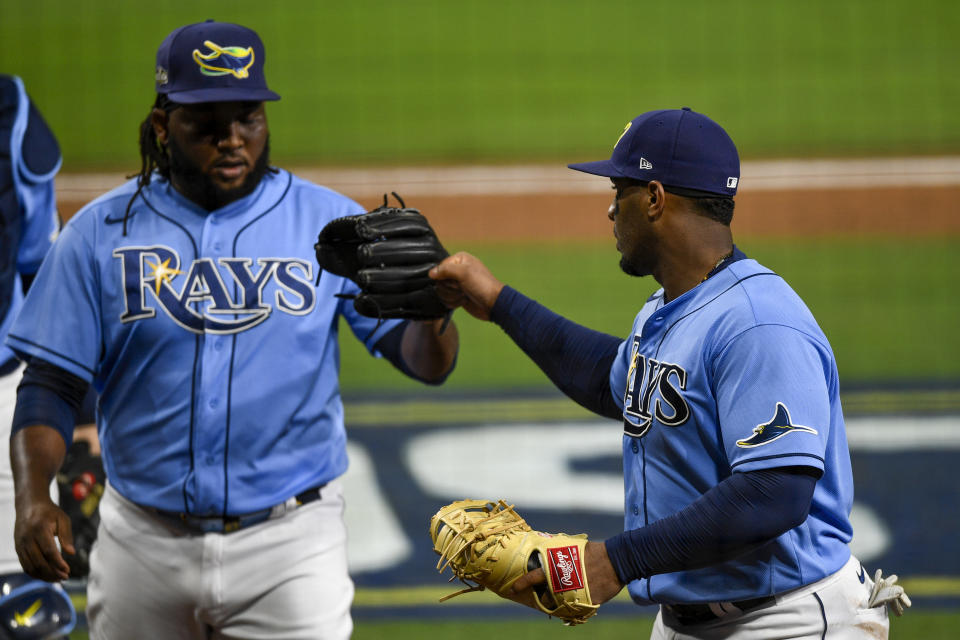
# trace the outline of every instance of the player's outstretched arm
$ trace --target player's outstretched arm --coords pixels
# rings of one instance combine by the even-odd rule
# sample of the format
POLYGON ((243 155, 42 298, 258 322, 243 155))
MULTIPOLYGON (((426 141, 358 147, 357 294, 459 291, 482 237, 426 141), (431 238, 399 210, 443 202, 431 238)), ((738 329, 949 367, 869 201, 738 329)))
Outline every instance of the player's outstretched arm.
POLYGON ((500 282, 479 259, 467 253, 461 252, 444 260, 428 273, 437 282, 439 296, 445 305, 452 308, 462 306, 473 316, 483 320, 496 322, 565 394, 586 408, 603 416, 620 420, 622 414, 610 391, 608 371, 618 352, 622 339, 583 327, 553 312, 500 282))
MULTIPOLYGON (((619 580, 612 565, 603 542, 587 542, 584 551, 584 570, 586 574, 586 580, 592 603, 598 605, 608 601, 617 595, 624 586, 619 580)), ((546 582, 546 575, 541 567, 520 577, 513 585, 513 591, 519 598, 523 599, 526 591, 537 585, 546 582)))
POLYGON ((54 428, 44 425, 35 425, 16 431, 10 442, 11 464, 14 478, 16 517, 14 535, 17 554, 24 571, 35 578, 53 582, 68 579, 69 567, 57 546, 58 539, 63 551, 69 554, 75 553, 69 517, 51 500, 49 487, 65 456, 66 446, 62 435, 54 428))
POLYGON ((438 292, 442 301, 451 308, 462 307, 469 313, 479 319, 489 321, 492 308, 504 286, 479 259, 466 252, 459 252, 444 260, 428 272, 431 278, 439 281, 438 292))

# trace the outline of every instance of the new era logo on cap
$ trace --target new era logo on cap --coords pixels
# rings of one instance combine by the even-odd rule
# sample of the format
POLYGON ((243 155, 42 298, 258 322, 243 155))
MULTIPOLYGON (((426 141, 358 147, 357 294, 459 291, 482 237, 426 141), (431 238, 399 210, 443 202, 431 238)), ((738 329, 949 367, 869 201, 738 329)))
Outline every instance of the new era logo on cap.
POLYGON ((665 186, 689 190, 694 195, 710 195, 735 196, 739 182, 740 166, 738 153, 733 142, 720 125, 704 115, 685 108, 649 111, 633 119, 620 135, 609 160, 569 164, 570 168, 588 173, 614 178, 628 178, 645 181, 658 180, 665 186))

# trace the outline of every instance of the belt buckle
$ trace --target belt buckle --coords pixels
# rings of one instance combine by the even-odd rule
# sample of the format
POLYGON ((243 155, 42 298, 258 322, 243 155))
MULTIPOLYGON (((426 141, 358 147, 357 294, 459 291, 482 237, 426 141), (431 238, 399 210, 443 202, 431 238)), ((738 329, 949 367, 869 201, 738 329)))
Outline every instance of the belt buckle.
POLYGON ((221 519, 222 525, 222 533, 231 533, 247 527, 255 525, 270 519, 272 516, 273 509, 271 508, 239 516, 226 516, 221 519))
POLYGON ((182 526, 192 531, 203 533, 231 533, 239 530, 285 514, 305 504, 321 499, 321 491, 326 483, 301 493, 273 507, 238 516, 224 516, 220 517, 194 516, 184 512, 174 513, 155 509, 151 510, 159 515, 179 521, 182 526))

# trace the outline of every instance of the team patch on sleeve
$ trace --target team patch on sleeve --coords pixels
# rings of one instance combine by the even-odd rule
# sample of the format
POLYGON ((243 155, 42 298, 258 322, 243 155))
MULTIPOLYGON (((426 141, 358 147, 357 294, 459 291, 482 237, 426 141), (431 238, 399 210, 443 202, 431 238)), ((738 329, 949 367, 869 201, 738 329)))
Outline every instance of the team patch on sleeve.
POLYGON ((787 407, 782 402, 777 402, 775 414, 771 420, 766 423, 757 425, 753 430, 753 434, 748 438, 736 442, 737 446, 744 448, 751 448, 767 444, 790 433, 796 432, 819 433, 814 429, 807 426, 793 424, 787 407))

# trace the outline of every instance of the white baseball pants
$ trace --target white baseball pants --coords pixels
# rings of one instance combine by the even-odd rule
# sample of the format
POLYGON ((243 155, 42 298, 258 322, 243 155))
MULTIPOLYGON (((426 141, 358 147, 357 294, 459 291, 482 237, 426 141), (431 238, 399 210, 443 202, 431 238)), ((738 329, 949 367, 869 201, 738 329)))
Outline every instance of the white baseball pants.
POLYGON ((347 571, 346 537, 341 482, 332 482, 322 489, 322 498, 279 517, 230 533, 188 534, 127 500, 108 485, 100 505, 101 522, 91 558, 87 611, 91 640, 141 640, 274 639, 348 639, 353 629, 350 611, 354 588, 347 571))
POLYGON ((777 596, 775 602, 744 614, 732 613, 714 621, 693 625, 680 626, 662 606, 657 616, 650 640, 745 640, 789 638, 796 640, 882 640, 888 638, 889 622, 886 606, 868 608, 867 604, 873 585, 871 577, 856 558, 852 558, 837 572, 819 581, 777 596))

